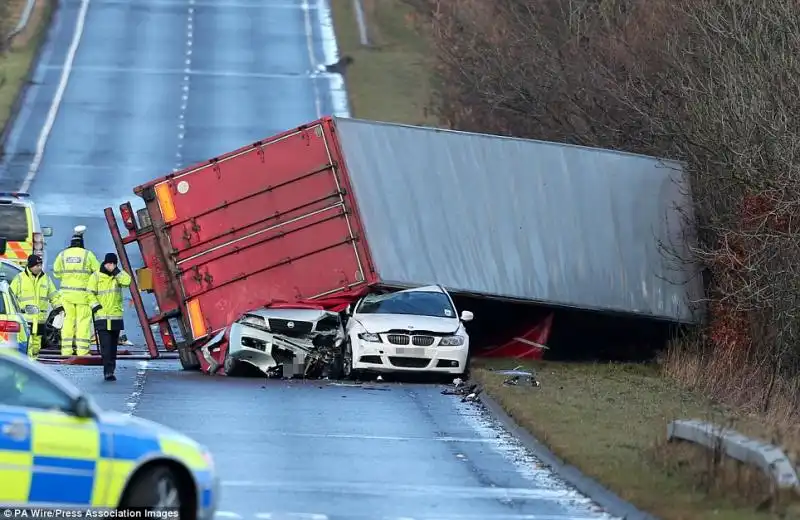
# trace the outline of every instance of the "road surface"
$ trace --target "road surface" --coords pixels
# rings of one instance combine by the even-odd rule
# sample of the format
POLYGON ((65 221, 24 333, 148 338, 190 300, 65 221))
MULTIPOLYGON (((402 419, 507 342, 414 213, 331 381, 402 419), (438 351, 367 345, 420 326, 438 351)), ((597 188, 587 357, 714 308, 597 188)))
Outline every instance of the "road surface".
POLYGON ((329 381, 292 381, 222 378, 180 371, 174 362, 121 362, 116 384, 102 382, 99 367, 63 366, 56 368, 94 396, 103 406, 161 422, 188 434, 212 448, 222 479, 220 519, 307 520, 588 520, 611 518, 543 467, 475 403, 462 403, 460 397, 443 395, 437 385, 378 383, 359 386, 329 381), (213 391, 216 399, 202 399, 213 391))
MULTIPOLYGON (((31 190, 44 223, 56 229, 49 244, 50 262, 69 239, 73 225, 87 224, 87 245, 100 256, 112 249, 101 210, 130 198, 133 185, 326 114, 344 111, 333 77, 313 73, 319 64, 332 61, 326 2, 291 0, 90 0, 63 0, 23 107, 6 146, 0 188, 31 190)), ((219 518, 274 520, 368 520, 393 519, 556 520, 605 518, 594 506, 538 465, 495 424, 472 405, 442 394, 437 386, 393 384, 370 389, 319 382, 295 382, 225 379, 180 371, 175 361, 122 362, 116 383, 103 383, 100 367, 61 366, 57 369, 97 398, 103 406, 168 424, 208 445, 216 457, 223 484, 219 518)), ((133 312, 125 315, 130 339, 141 344, 133 312)))

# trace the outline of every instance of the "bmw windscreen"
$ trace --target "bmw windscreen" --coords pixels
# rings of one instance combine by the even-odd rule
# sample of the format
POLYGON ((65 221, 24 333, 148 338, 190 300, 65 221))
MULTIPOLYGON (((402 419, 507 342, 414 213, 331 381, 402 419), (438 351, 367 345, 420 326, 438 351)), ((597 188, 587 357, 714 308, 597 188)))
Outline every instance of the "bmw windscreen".
POLYGON ((444 318, 454 318, 456 315, 446 294, 439 292, 415 291, 403 291, 390 294, 365 297, 357 311, 361 314, 396 314, 426 316, 444 318))

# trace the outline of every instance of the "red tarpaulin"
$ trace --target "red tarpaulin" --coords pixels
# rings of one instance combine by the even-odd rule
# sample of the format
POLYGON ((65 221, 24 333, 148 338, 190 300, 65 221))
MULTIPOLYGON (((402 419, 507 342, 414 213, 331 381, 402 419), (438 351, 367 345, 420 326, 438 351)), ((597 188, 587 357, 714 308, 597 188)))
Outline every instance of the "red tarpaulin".
POLYGON ((474 354, 478 357, 494 357, 541 360, 547 347, 545 346, 549 338, 553 319, 553 314, 549 314, 546 318, 533 327, 514 337, 497 347, 491 347, 474 354))

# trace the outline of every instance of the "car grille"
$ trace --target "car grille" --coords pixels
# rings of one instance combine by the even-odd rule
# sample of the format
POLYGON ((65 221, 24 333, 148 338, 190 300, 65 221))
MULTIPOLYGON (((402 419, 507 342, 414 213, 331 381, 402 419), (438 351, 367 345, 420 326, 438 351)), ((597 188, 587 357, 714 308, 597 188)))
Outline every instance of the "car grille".
POLYGON ((430 346, 434 343, 434 337, 430 336, 413 336, 412 341, 413 345, 425 347, 430 346))
POLYGON ((397 357, 393 356, 388 358, 392 365, 399 367, 408 368, 423 368, 427 367, 430 362, 430 358, 397 357))
POLYGON ((305 321, 297 321, 273 318, 268 319, 270 330, 273 332, 284 334, 307 334, 312 331, 313 323, 305 321), (293 326, 289 326, 290 322, 293 326))
POLYGON ((411 343, 416 346, 426 347, 433 345, 435 338, 432 336, 413 336, 397 334, 391 334, 387 336, 389 343, 396 345, 408 345, 411 343))
POLYGON ((410 341, 409 340, 409 336, 405 335, 400 335, 392 334, 387 337, 389 343, 397 345, 408 345, 410 341))

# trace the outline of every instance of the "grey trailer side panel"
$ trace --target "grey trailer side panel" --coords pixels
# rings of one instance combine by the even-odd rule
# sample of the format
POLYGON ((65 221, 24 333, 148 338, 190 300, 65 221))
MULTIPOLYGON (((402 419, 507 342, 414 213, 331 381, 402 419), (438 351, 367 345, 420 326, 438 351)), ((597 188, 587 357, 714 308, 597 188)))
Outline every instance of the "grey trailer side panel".
POLYGON ((439 283, 453 290, 572 307, 640 314, 686 322, 696 321, 688 302, 700 296, 699 279, 690 268, 665 255, 658 243, 681 247, 682 221, 677 208, 688 206, 680 164, 644 156, 536 141, 348 119, 335 118, 337 130, 377 273, 385 284, 412 285, 439 283))

